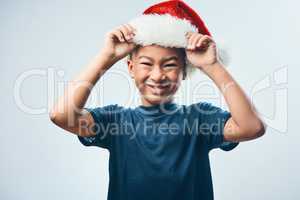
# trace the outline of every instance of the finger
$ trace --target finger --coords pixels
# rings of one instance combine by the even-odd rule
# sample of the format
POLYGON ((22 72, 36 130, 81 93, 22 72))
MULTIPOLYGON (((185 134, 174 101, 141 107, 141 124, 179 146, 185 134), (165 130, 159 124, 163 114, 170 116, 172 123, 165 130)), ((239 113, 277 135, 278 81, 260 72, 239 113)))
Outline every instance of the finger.
POLYGON ((187 39, 189 39, 193 33, 194 32, 187 32, 185 35, 187 39))
POLYGON ((198 41, 196 46, 202 48, 200 47, 204 48, 207 48, 209 45, 211 41, 211 38, 208 36, 206 35, 204 36, 198 41))
POLYGON ((121 31, 122 30, 116 29, 118 30, 113 31, 111 34, 116 37, 117 37, 120 42, 125 42, 125 40, 123 35, 121 31))
POLYGON ((119 31, 121 35, 124 40, 125 43, 126 41, 126 36, 125 38, 126 33, 124 33, 125 31, 123 27, 121 25, 119 28, 118 26, 118 31, 119 31))
POLYGON ((128 32, 128 39, 126 40, 131 41, 135 35, 135 29, 131 26, 128 24, 123 25, 127 28, 128 32))
POLYGON ((129 41, 131 39, 130 34, 130 29, 126 27, 128 26, 123 25, 120 27, 120 29, 122 33, 125 38, 126 41, 129 41))
POLYGON ((194 36, 193 34, 189 34, 187 44, 187 49, 191 50, 192 48, 192 40, 194 36))
POLYGON ((189 50, 191 46, 190 45, 190 39, 193 34, 193 32, 189 32, 191 31, 187 32, 186 31, 185 35, 187 42, 187 44, 186 49, 189 50))
POLYGON ((197 34, 197 36, 193 39, 192 44, 193 49, 196 49, 197 48, 197 44, 199 40, 204 36, 202 35, 197 34))
POLYGON ((192 49, 191 46, 192 48, 191 43, 191 37, 193 36, 193 32, 188 32, 186 33, 187 43, 187 49, 190 50, 192 49))
POLYGON ((194 50, 196 47, 194 45, 197 40, 199 37, 199 35, 195 33, 192 35, 191 36, 189 40, 189 46, 191 50, 194 50))

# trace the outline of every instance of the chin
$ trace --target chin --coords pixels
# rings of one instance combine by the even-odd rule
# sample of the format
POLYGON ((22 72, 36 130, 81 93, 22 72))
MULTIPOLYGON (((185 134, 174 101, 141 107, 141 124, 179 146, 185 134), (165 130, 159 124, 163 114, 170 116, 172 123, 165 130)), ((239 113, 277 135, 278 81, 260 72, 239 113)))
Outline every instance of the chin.
POLYGON ((144 99, 149 103, 153 105, 156 105, 164 103, 169 101, 173 99, 172 96, 161 96, 150 94, 146 96, 144 96, 144 99))

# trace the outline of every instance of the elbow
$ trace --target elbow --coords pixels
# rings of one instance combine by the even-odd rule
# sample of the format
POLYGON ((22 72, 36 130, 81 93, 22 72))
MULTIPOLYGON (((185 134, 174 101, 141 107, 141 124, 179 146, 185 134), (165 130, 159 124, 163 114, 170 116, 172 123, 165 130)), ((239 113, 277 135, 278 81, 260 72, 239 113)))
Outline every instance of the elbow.
POLYGON ((57 122, 57 113, 53 111, 50 111, 49 113, 49 117, 52 122, 56 124, 57 122))
POLYGON ((51 110, 48 114, 51 121, 53 122, 54 121, 56 116, 55 112, 54 112, 51 110))
POLYGON ((49 113, 49 117, 52 122, 57 125, 59 125, 63 123, 62 117, 61 116, 58 112, 54 111, 50 111, 49 113))
POLYGON ((252 126, 244 129, 242 132, 243 132, 243 136, 244 135, 250 140, 258 138, 263 136, 264 134, 265 136, 266 130, 266 125, 260 120, 252 124, 252 126))
POLYGON ((53 110, 51 111, 50 111, 48 115, 49 115, 50 120, 57 126, 70 132, 75 133, 77 130, 78 125, 77 121, 79 120, 68 120, 71 118, 68 118, 66 114, 62 113, 61 113, 58 111, 53 110))
POLYGON ((258 125, 256 125, 256 127, 254 129, 253 134, 255 138, 261 137, 265 134, 266 130, 266 126, 263 122, 259 121, 258 125))

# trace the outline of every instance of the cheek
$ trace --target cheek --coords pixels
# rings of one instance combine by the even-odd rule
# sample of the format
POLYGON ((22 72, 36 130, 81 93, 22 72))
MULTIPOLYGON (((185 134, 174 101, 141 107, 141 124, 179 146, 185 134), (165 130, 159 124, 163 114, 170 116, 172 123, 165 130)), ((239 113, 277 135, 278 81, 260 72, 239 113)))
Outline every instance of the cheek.
POLYGON ((147 72, 144 70, 138 70, 140 71, 135 71, 134 74, 134 78, 135 84, 137 87, 141 92, 145 90, 145 85, 144 83, 147 78, 147 72))
POLYGON ((170 74, 169 73, 169 77, 168 75, 170 81, 172 82, 171 87, 171 89, 170 89, 172 93, 175 93, 178 89, 179 88, 183 77, 183 73, 179 71, 175 71, 177 72, 174 72, 170 74))
POLYGON ((183 77, 183 73, 179 70, 175 70, 177 71, 170 72, 168 75, 169 80, 173 82, 179 82, 181 81, 183 77))

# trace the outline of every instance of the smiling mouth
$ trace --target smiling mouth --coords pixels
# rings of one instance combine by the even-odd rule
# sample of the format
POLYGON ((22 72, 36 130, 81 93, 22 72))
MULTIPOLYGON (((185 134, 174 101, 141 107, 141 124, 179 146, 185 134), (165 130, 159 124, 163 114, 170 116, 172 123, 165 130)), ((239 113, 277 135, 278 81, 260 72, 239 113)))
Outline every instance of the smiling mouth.
POLYGON ((146 84, 150 89, 151 87, 152 92, 157 95, 162 95, 170 86, 170 84, 160 85, 156 85, 146 84))

